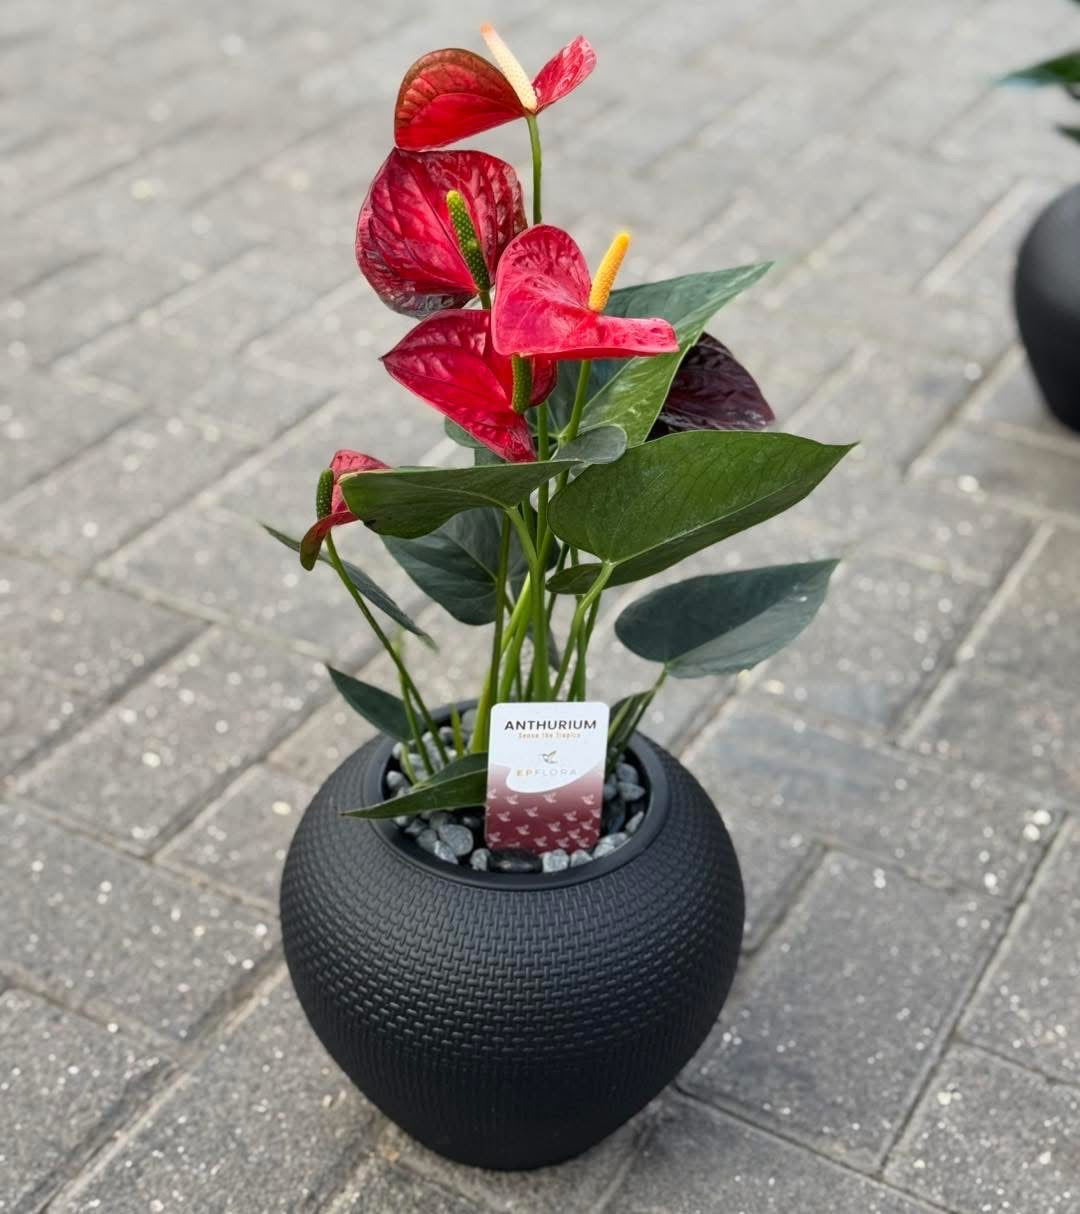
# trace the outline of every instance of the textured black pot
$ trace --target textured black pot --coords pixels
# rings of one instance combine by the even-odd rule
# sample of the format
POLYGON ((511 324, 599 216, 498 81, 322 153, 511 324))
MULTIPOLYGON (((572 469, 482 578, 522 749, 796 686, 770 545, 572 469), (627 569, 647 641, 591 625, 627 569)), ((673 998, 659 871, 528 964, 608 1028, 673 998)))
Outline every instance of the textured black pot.
POLYGON ((1018 259, 1014 293, 1018 326, 1035 376, 1050 411, 1065 424, 1080 432, 1080 186, 1071 187, 1044 210, 1023 242, 1018 259))
POLYGON ((499 1169, 538 1167, 574 1156, 612 1132, 663 1089, 705 1040, 729 991, 741 945, 745 901, 737 858, 722 820, 698 782, 667 753, 637 734, 631 749, 649 784, 648 815, 625 847, 609 856, 558 874, 500 874, 453 867, 421 851, 391 823, 341 818, 338 810, 378 802, 392 743, 379 738, 352 755, 324 784, 303 817, 287 856, 280 898, 284 947, 292 981, 311 1025, 333 1058, 376 1106, 425 1145, 459 1162, 499 1169))

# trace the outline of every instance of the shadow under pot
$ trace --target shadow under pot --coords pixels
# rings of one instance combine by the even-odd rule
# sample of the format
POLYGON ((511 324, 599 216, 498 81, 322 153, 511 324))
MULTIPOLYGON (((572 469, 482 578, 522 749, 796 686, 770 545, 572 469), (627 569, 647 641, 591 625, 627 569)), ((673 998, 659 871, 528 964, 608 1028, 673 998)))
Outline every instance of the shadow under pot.
POLYGON ((348 758, 324 784, 303 816, 286 859, 281 896, 281 919, 285 954, 293 984, 311 1026, 338 1065, 379 1109, 427 1147, 461 1163, 497 1169, 534 1168, 571 1158, 615 1131, 670 1083, 707 1037, 731 987, 742 940, 745 900, 738 862, 723 820, 698 781, 668 753, 639 734, 631 742, 630 757, 647 781, 647 811, 638 832, 616 852, 558 873, 479 872, 447 863, 418 848, 393 822, 342 818, 339 811, 380 802, 393 742, 379 737, 348 758))
POLYGON ((1048 408, 1062 423, 1080 432, 1080 184, 1066 191, 1044 210, 1026 236, 1019 253, 1014 286, 1015 306, 1019 330, 1034 374, 1048 408))

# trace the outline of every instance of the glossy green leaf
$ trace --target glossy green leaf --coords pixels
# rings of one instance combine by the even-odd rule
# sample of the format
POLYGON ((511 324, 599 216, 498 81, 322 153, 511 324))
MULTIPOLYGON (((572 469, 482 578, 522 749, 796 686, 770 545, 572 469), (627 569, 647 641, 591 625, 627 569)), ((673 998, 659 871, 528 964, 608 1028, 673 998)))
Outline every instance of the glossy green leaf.
POLYGON ((466 755, 451 762, 426 781, 416 785, 407 793, 370 807, 343 811, 341 816, 361 818, 388 818, 437 810, 449 810, 479 807, 485 805, 487 785, 487 755, 483 753, 466 755))
MULTIPOLYGON (((342 565, 357 591, 373 606, 380 610, 401 627, 421 638, 430 648, 437 648, 429 634, 419 627, 375 581, 354 564, 343 559, 342 565)), ((301 542, 266 524, 261 524, 268 534, 296 553, 300 551, 301 542)), ((323 550, 318 559, 332 568, 331 562, 323 550)))
POLYGON ((1001 83, 1008 85, 1016 84, 1038 86, 1054 85, 1067 87, 1080 85, 1080 49, 1026 67, 1010 73, 1001 79, 1001 83))
POLYGON ((335 686, 349 706, 381 732, 402 741, 408 741, 413 737, 403 701, 397 696, 387 692, 376 686, 366 683, 332 667, 326 666, 335 686))
POLYGON ((490 505, 502 509, 517 505, 541 484, 563 470, 564 464, 550 462, 503 463, 462 468, 404 468, 342 476, 339 485, 349 509, 363 519, 366 525, 378 533, 410 538, 428 534, 460 512, 490 505))
MULTIPOLYGON (((495 618, 495 584, 499 561, 503 513, 490 508, 463 511, 429 534, 411 539, 386 536, 383 541, 388 550, 417 585, 456 619, 468 625, 490 624, 495 618)), ((511 585, 519 584, 527 571, 527 565, 515 532, 511 537, 509 573, 511 585)))
POLYGON ((586 431, 570 442, 558 448, 553 458, 557 461, 587 464, 607 464, 618 460, 627 448, 627 435, 621 426, 611 424, 597 427, 586 431))
POLYGON ((623 426, 631 447, 645 441, 662 407, 682 358, 700 337, 711 317, 732 298, 761 278, 771 266, 770 262, 714 272, 693 274, 613 292, 605 312, 621 316, 662 316, 674 326, 680 349, 672 354, 621 360, 607 379, 607 367, 593 368, 597 381, 585 410, 583 425, 586 430, 609 423, 623 426))
POLYGON ((1060 133, 1075 141, 1080 142, 1080 127, 1074 126, 1059 125, 1057 128, 1060 133))
MULTIPOLYGON (((560 539, 614 567, 608 584, 624 584, 664 570, 687 556, 784 511, 805 497, 850 449, 782 433, 694 431, 670 435, 633 448, 614 464, 590 467, 553 497, 549 512, 549 524, 560 539)), ((548 582, 549 587, 562 593, 581 593, 600 571, 600 564, 587 564, 569 568, 548 582)))
POLYGON ((811 621, 824 600, 830 577, 838 562, 830 560, 699 576, 653 591, 628 606, 617 619, 614 629, 621 643, 638 656, 664 664, 669 674, 680 679, 737 673, 757 665, 791 642, 811 621))

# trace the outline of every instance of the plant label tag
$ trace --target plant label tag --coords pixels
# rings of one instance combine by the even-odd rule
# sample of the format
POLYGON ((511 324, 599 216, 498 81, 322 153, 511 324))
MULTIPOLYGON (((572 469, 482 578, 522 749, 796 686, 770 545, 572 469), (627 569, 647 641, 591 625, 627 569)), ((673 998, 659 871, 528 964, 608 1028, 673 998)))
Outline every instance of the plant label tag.
POLYGON ((498 703, 491 710, 485 826, 486 845, 496 851, 525 851, 538 855, 558 848, 570 852, 593 847, 598 840, 602 815, 609 712, 604 702, 498 703))

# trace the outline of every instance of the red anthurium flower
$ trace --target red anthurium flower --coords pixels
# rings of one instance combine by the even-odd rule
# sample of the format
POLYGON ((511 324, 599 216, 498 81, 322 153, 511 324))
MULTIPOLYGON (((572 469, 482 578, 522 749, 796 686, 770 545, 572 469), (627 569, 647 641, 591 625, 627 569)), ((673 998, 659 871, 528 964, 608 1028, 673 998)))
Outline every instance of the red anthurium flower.
POLYGON ((493 30, 484 35, 499 63, 499 68, 471 51, 451 48, 428 53, 411 66, 403 79, 395 110, 395 143, 401 148, 417 150, 444 146, 488 129, 540 111, 564 97, 584 81, 596 65, 595 53, 585 38, 579 36, 557 53, 531 82, 493 30))
POLYGON ((348 509, 339 485, 340 477, 347 473, 362 472, 385 469, 389 466, 375 458, 353 450, 344 449, 336 452, 329 466, 333 476, 333 487, 330 508, 330 512, 316 522, 303 537, 300 548, 301 563, 308 569, 312 568, 317 558, 324 538, 333 527, 358 521, 358 517, 348 509))
POLYGON ((538 224, 525 230, 508 245, 499 263, 495 282, 496 292, 491 331, 496 349, 505 354, 515 353, 556 359, 613 358, 670 353, 679 349, 673 328, 666 320, 615 317, 603 315, 611 283, 629 238, 624 235, 616 239, 592 283, 582 251, 568 234, 555 226, 538 224))
MULTIPOLYGON (((381 359, 389 372, 399 382, 440 411, 509 463, 535 460, 532 438, 526 420, 512 409, 513 375, 511 357, 498 354, 491 341, 488 312, 476 310, 446 310, 422 321, 381 359)), ((554 389, 557 368, 549 360, 534 361, 531 404, 541 403, 554 389)))
POLYGON ((761 430, 776 419, 752 376, 720 341, 704 333, 697 343, 689 350, 674 379, 660 414, 648 437, 654 438, 678 431, 702 429, 731 430, 761 430))
POLYGON ((476 151, 414 153, 395 149, 378 171, 359 214, 355 245, 358 265, 383 302, 396 311, 416 317, 446 308, 464 306, 476 293, 473 278, 460 251, 449 216, 446 195, 451 189, 460 192, 472 219, 488 268, 492 271, 508 242, 526 226, 520 184, 513 168, 501 159, 476 151))

